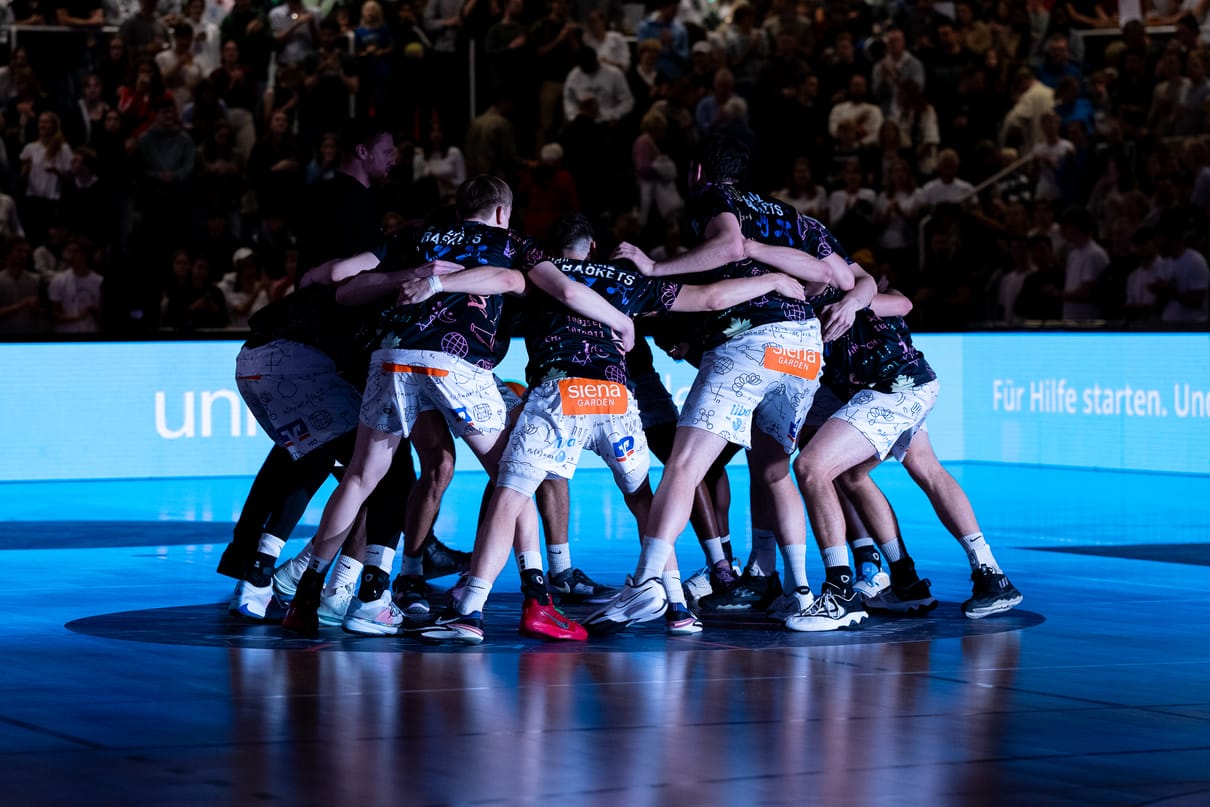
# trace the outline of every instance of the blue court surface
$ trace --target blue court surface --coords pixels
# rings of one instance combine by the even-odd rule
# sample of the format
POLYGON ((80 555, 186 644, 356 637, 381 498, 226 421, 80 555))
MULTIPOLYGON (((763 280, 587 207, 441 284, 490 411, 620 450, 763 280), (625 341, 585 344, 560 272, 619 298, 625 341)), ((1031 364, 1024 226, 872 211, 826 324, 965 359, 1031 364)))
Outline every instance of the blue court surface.
MULTIPOLYGON (((1210 804, 1210 645, 1205 638, 1205 591, 1210 590, 1210 477, 956 463, 948 466, 967 491, 998 559, 1026 599, 1016 611, 979 621, 964 620, 957 605, 970 594, 966 559, 900 466, 890 463, 875 474, 898 513, 906 542, 943 605, 925 619, 872 618, 861 631, 797 635, 752 617, 707 618, 701 637, 669 638, 658 621, 610 639, 554 645, 517 636, 517 572, 507 567, 487 612, 488 641, 479 648, 431 648, 403 638, 359 639, 328 628, 320 641, 284 639, 276 627, 233 623, 224 612, 232 583, 213 572, 250 478, 0 483, 0 556, 5 568, 0 665, 10 695, 0 707, 0 793, 7 804, 438 804, 453 803, 718 804, 1210 804)), ((606 470, 585 467, 572 482, 572 550, 575 563, 603 582, 620 584, 638 556, 634 526, 606 470)), ((484 476, 460 470, 447 497, 435 532, 450 545, 470 549, 484 476)), ((747 478, 742 467, 733 469, 732 535, 741 558, 748 552, 747 478)), ((677 545, 683 569, 702 566, 702 554, 688 531, 677 545)), ((286 549, 288 556, 312 533, 326 489, 286 549)), ((808 554, 813 583, 823 578, 817 554, 808 554)))

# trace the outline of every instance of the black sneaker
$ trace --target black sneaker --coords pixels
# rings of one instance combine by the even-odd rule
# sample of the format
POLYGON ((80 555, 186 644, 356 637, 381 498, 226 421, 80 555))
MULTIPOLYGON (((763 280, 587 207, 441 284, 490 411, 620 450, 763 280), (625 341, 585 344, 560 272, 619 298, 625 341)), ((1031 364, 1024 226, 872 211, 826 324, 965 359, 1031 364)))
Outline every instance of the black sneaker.
POLYGON ((430 612, 429 590, 424 578, 419 575, 398 575, 392 585, 392 593, 395 604, 408 616, 415 617, 424 615, 430 612))
POLYGON ((471 561, 471 553, 453 549, 444 544, 436 536, 430 535, 422 550, 422 559, 425 579, 431 579, 454 574, 460 574, 469 570, 471 561))
POLYGON ((484 635, 482 613, 478 611, 464 615, 451 608, 439 615, 433 623, 414 632, 422 641, 438 644, 450 644, 477 645, 483 643, 484 635))
POLYGON ((590 578, 579 568, 571 568, 552 575, 548 580, 548 586, 550 593, 558 598, 559 602, 571 604, 582 603, 603 603, 611 599, 618 589, 598 583, 590 578))
POLYGON ((962 611, 968 619, 977 619, 1011 610, 1023 600, 1023 596, 1002 572, 996 572, 985 564, 971 574, 972 584, 972 597, 962 604, 962 611))
POLYGON ((873 597, 866 599, 865 604, 870 611, 880 611, 896 613, 923 615, 937 607, 937 601, 931 594, 929 579, 918 579, 906 586, 898 586, 893 583, 873 597))
POLYGON ((779 576, 776 572, 767 576, 755 576, 746 570, 735 582, 733 586, 721 590, 715 589, 715 593, 702 598, 699 603, 703 611, 718 610, 757 610, 764 614, 782 593, 779 576))

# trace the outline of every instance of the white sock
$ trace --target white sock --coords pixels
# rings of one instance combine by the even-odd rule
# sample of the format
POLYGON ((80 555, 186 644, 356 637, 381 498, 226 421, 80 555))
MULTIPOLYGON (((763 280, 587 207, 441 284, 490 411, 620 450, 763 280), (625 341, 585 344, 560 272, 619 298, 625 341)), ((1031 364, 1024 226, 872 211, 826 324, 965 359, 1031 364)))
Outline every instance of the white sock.
POLYGON ((972 570, 976 571, 982 566, 988 566, 994 573, 1003 573, 995 560, 994 556, 982 533, 978 532, 970 535, 962 536, 958 540, 966 552, 972 570))
POLYGON ((722 545, 722 541, 721 537, 714 537, 702 541, 702 546, 707 556, 708 564, 712 567, 720 561, 725 561, 726 557, 722 545))
POLYGON ((569 548, 569 544, 553 544, 547 543, 546 550, 549 574, 553 577, 555 575, 571 568, 571 564, 569 548))
POLYGON ((331 578, 323 591, 324 596, 334 595, 341 587, 360 580, 363 566, 361 562, 342 554, 337 561, 331 578))
POLYGON ((774 530, 761 529, 753 528, 752 533, 752 549, 747 566, 751 574, 757 576, 767 576, 772 574, 776 569, 777 544, 774 530))
POLYGON ((413 557, 404 553, 401 558, 401 565, 400 574, 406 576, 423 576, 424 572, 423 567, 423 554, 413 557))
POLYGON ((375 567, 380 569, 389 573, 393 565, 396 553, 396 550, 390 547, 381 545, 369 544, 366 548, 364 555, 364 565, 368 567, 375 567))
POLYGON ((460 614, 467 614, 477 611, 482 611, 492 588, 492 584, 488 580, 468 575, 462 587, 462 593, 458 603, 458 610, 460 614))
POLYGON ((793 593, 796 589, 810 586, 806 570, 806 544, 789 544, 780 547, 784 563, 783 593, 793 593))
POLYGON ((867 537, 861 537, 854 539, 851 543, 851 547, 856 548, 868 546, 871 547, 875 546, 874 538, 866 536, 867 537))
MULTIPOLYGON (((304 571, 310 567, 313 556, 314 547, 312 543, 308 542, 301 552, 284 564, 288 568, 288 572, 291 577, 295 579, 300 579, 304 571)), ((328 568, 325 564, 324 571, 328 568)))
POLYGON ((653 538, 643 538, 640 557, 633 580, 637 584, 652 578, 661 578, 666 564, 673 551, 673 546, 671 542, 653 538))
POLYGON ((882 555, 887 559, 888 563, 893 563, 901 560, 903 556, 898 539, 884 544, 879 544, 879 549, 882 555))
POLYGON ((530 550, 516 553, 516 560, 519 572, 535 569, 541 571, 542 569, 542 556, 540 552, 536 550, 530 550))
POLYGON ((681 576, 679 570, 665 571, 662 576, 663 585, 670 603, 686 605, 686 600, 682 585, 681 576))
POLYGON ((268 555, 276 560, 279 557, 285 544, 284 540, 268 533, 262 533, 258 545, 257 553, 268 555))
POLYGON ((849 553, 846 545, 842 544, 838 546, 831 546, 822 548, 821 552, 825 567, 830 568, 849 566, 849 553))

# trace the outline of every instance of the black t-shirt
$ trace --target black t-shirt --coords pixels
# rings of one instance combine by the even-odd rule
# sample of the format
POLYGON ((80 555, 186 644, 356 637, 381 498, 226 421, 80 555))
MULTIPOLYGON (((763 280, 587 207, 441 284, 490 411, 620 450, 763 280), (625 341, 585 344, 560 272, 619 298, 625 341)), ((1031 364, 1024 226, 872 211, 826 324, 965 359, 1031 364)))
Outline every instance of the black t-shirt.
POLYGON ((306 223, 301 231, 300 258, 302 265, 308 269, 330 260, 350 257, 370 251, 382 258, 386 250, 386 240, 381 227, 381 216, 374 191, 347 174, 338 171, 332 179, 322 182, 311 192, 306 211, 306 223))
MULTIPOLYGON (((533 315, 536 326, 525 338, 530 361, 527 367, 527 385, 533 386, 552 379, 570 377, 597 379, 627 383, 627 367, 625 355, 614 341, 612 329, 603 324, 577 314, 540 291, 536 297, 533 315)), ((643 276, 629 262, 599 263, 563 258, 548 259, 568 278, 589 287, 617 309, 629 316, 669 311, 680 292, 681 285, 643 276)), ((526 272, 547 258, 532 252, 525 265, 526 272)))
MULTIPOLYGON (((441 351, 490 370, 500 361, 508 347, 508 340, 498 331, 503 305, 502 295, 479 295, 443 292, 420 304, 393 307, 383 317, 381 347, 441 351)), ((403 261, 405 265, 441 260, 459 263, 465 267, 496 266, 507 268, 519 266, 533 247, 529 238, 512 231, 475 222, 466 222, 450 228, 425 230, 415 246, 413 259, 403 261)))
MULTIPOLYGON (((707 225, 718 215, 730 213, 737 217, 743 236, 766 244, 796 248, 822 260, 835 252, 845 255, 835 237, 817 220, 798 214, 796 210, 783 202, 754 193, 741 191, 729 184, 703 185, 692 197, 688 206, 688 216, 693 239, 703 240, 707 225)), ((771 293, 705 317, 705 348, 709 349, 734 336, 756 327, 776 322, 811 320, 816 316, 810 304, 771 293)), ((754 260, 745 259, 725 265, 709 273, 709 280, 759 276, 775 270, 754 260)))

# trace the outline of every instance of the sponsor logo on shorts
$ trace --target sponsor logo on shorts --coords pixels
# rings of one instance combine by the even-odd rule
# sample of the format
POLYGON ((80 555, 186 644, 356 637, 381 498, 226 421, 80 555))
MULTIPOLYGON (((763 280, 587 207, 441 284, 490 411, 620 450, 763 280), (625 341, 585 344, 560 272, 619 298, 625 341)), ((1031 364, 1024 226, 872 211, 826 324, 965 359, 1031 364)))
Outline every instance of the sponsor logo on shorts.
POLYGON ((593 379, 575 378, 566 378, 558 382, 563 415, 625 414, 629 408, 627 389, 621 383, 593 379))
POLYGON ((615 459, 619 462, 625 462, 633 456, 635 451, 635 437, 628 435, 613 443, 612 446, 615 459))
POLYGON ((284 448, 290 448, 310 438, 310 432, 308 427, 304 420, 298 419, 278 429, 279 438, 284 448))
POLYGON ((452 410, 455 417, 462 422, 468 425, 473 425, 474 423, 473 417, 466 407, 457 407, 452 410))
POLYGON ((786 348, 775 346, 770 346, 765 349, 763 364, 765 368, 792 375, 809 380, 816 380, 821 367, 821 357, 819 352, 800 348, 786 348))

